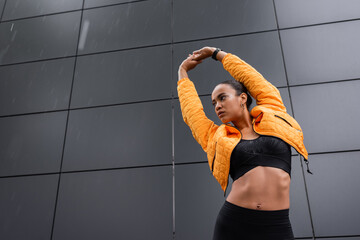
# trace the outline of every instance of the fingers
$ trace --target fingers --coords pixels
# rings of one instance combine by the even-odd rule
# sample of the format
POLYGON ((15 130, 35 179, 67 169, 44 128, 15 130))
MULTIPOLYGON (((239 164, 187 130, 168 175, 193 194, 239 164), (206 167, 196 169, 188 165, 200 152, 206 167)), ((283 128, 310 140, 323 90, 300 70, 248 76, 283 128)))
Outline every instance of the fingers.
POLYGON ((201 54, 194 53, 193 55, 192 55, 194 60, 199 60, 199 59, 201 55, 201 54))
POLYGON ((188 54, 188 56, 186 60, 191 61, 196 61, 200 63, 201 63, 204 58, 200 53, 194 53, 196 52, 195 50, 193 54, 188 54))
POLYGON ((198 54, 190 54, 189 53, 188 58, 191 58, 193 60, 198 60, 200 55, 198 54))
POLYGON ((190 55, 187 57, 188 58, 183 61, 186 62, 184 61, 188 62, 201 63, 203 59, 199 59, 193 55, 188 54, 190 55))

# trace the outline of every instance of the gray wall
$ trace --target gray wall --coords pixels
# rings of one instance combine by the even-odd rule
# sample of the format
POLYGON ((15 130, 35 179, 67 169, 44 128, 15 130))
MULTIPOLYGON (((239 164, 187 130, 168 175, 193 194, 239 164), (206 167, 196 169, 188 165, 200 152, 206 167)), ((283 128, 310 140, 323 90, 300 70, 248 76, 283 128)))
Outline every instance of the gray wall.
MULTIPOLYGON (((360 10, 360 1, 322 0, 311 1, 287 0, 218 1, 214 0, 148 0, 144 1, 116 0, 97 1, 93 0, 0 0, 0 239, 9 239, 211 239, 216 217, 225 199, 220 186, 210 172, 205 153, 194 139, 182 118, 176 88, 178 66, 191 52, 204 46, 217 47, 237 55, 252 65, 279 89, 288 111, 303 128, 305 145, 309 152, 309 166, 314 175, 308 174, 304 163, 294 149, 292 159, 292 178, 290 190, 290 218, 296 239, 360 239, 360 195, 358 189, 360 165, 360 130, 357 121, 360 116, 360 10)), ((196 86, 208 117, 221 125, 211 105, 210 94, 217 83, 231 77, 218 62, 208 59, 188 74, 196 86)), ((231 178, 227 193, 231 192, 231 178)))

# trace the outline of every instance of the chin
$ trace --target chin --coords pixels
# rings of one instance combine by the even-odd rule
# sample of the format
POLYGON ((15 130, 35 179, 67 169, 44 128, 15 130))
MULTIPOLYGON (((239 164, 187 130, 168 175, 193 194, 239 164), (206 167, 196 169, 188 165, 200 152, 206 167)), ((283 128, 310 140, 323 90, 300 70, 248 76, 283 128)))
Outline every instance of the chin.
POLYGON ((227 123, 228 122, 226 118, 219 118, 222 123, 227 123))

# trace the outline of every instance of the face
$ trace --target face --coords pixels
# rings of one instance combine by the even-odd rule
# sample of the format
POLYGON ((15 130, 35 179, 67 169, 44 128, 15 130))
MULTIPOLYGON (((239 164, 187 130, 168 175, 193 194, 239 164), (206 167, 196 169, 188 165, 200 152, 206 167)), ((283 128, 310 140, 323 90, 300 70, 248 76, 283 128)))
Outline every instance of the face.
POLYGON ((240 94, 242 95, 236 96, 236 90, 231 86, 227 84, 218 84, 214 89, 211 96, 212 102, 215 112, 219 118, 224 124, 231 121, 235 121, 242 118, 245 110, 247 110, 246 105, 247 96, 244 92, 240 94), (244 110, 241 106, 242 102, 244 105, 244 110), (218 114, 224 112, 220 116, 218 114))

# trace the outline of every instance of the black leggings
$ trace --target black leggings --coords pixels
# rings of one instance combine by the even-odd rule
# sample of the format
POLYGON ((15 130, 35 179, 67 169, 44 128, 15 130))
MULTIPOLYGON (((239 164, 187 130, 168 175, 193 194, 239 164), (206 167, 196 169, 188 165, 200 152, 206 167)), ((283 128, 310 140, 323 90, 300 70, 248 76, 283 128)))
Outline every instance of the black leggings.
POLYGON ((213 234, 213 240, 275 240, 293 240, 294 237, 289 217, 289 209, 275 210, 258 210, 246 208, 236 205, 225 200, 225 201, 217 217, 213 234))

